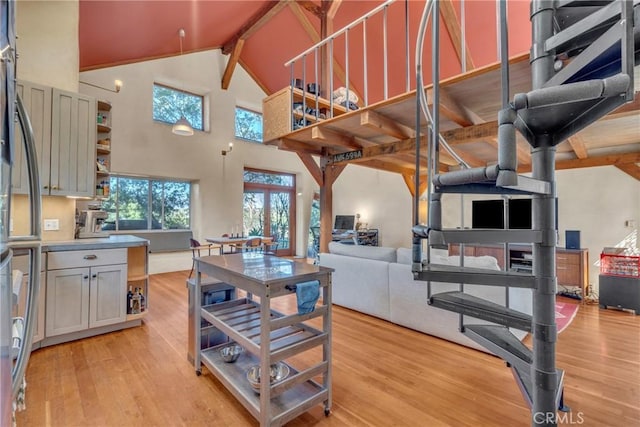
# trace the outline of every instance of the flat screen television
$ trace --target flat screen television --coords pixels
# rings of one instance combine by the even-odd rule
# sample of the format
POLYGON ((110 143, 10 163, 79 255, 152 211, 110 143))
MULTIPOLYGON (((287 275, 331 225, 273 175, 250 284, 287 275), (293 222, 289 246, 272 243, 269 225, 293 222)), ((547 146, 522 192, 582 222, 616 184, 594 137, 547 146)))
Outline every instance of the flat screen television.
POLYGON ((355 215, 336 215, 334 225, 334 229, 339 230, 355 230, 355 215))
POLYGON ((472 228, 477 229, 504 229, 504 201, 500 199, 501 200, 472 200, 472 228))
POLYGON ((509 229, 532 229, 532 199, 511 199, 509 202, 509 229))

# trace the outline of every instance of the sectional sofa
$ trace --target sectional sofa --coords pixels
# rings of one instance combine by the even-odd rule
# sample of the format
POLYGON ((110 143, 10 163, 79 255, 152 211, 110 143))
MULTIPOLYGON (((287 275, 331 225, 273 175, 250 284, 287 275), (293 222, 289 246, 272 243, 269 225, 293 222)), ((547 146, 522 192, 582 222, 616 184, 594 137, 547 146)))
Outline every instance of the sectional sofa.
MULTIPOLYGON (((329 253, 320 253, 320 265, 335 269, 332 280, 332 293, 333 303, 419 331, 473 348, 486 351, 468 338, 459 332, 459 315, 427 305, 427 283, 422 281, 414 281, 411 269, 411 250, 407 248, 396 248, 349 245, 333 242, 329 246, 329 253)), ((505 288, 480 285, 465 285, 465 292, 505 305, 505 288)), ((531 289, 509 288, 509 303, 510 307, 528 314, 532 312, 531 289)), ((488 256, 474 257, 466 256, 465 266, 498 270, 497 259, 488 256)), ((431 262, 438 264, 459 265, 459 256, 449 256, 445 251, 431 251, 431 262)), ((432 282, 432 293, 458 290, 458 284, 438 283, 432 282)), ((465 318, 467 323, 488 323, 477 319, 465 318)), ((513 330, 514 334, 522 339, 526 336, 526 332, 513 330)))

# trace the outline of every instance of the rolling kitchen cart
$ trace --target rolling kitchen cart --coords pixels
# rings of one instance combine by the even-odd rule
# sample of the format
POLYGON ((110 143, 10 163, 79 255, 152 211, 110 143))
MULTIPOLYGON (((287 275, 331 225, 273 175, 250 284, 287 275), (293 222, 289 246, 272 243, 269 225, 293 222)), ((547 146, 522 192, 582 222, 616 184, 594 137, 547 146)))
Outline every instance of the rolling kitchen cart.
POLYGON ((245 349, 243 353, 234 363, 224 363, 219 350, 228 343, 201 350, 200 333, 195 333, 194 364, 197 375, 201 373, 202 363, 224 385, 263 426, 282 425, 319 404, 323 404, 325 415, 329 415, 331 407, 331 269, 258 253, 241 253, 221 256, 196 257, 196 296, 201 292, 202 274, 207 274, 247 292, 247 297, 201 306, 199 298, 195 299, 195 311, 200 313, 194 321, 195 331, 199 330, 202 318, 245 349), (296 293, 297 284, 318 280, 322 296, 311 313, 300 314, 295 309, 293 313, 281 313, 271 309, 272 299, 296 293), (247 372, 251 366, 259 365, 261 372, 270 372, 271 365, 283 361, 290 369, 289 376, 276 383, 261 380, 259 392, 255 391, 247 378, 247 372))

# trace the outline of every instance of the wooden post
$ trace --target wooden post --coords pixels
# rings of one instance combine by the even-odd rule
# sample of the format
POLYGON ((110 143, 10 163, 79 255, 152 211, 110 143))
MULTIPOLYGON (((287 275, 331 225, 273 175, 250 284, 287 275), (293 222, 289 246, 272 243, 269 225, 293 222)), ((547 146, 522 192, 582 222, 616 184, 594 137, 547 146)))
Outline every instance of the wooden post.
POLYGON ((332 208, 333 198, 332 185, 347 165, 334 164, 328 165, 326 157, 321 157, 321 164, 323 184, 320 187, 320 209, 321 213, 320 224, 320 252, 328 252, 328 245, 332 239, 333 215, 332 208))

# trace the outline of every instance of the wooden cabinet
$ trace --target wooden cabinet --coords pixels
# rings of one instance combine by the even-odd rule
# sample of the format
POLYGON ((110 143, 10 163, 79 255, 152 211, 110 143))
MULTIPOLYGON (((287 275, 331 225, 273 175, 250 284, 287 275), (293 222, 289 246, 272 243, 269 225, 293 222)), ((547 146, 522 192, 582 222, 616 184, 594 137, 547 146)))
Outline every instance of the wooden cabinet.
MULTIPOLYGON (((67 196, 92 197, 95 191, 95 150, 96 130, 95 126, 96 108, 95 99, 85 95, 69 92, 21 80, 18 84, 18 92, 23 100, 31 121, 34 133, 42 194, 67 196)), ((20 133, 18 130, 18 143, 16 147, 15 167, 12 173, 12 189, 15 194, 24 194, 28 193, 26 162, 20 133)))
MULTIPOLYGON (((583 296, 587 294, 587 288, 589 283, 588 268, 588 250, 584 249, 572 250, 573 249, 556 248, 556 273, 558 285, 568 287, 580 287, 583 296)), ((532 249, 530 246, 514 245, 510 245, 509 256, 508 260, 510 269, 523 272, 531 272, 533 263, 532 249)), ((479 256, 488 255, 496 258, 501 268, 504 269, 504 250, 502 245, 465 245, 465 256, 479 256)), ((449 250, 449 255, 458 255, 460 252, 458 245, 450 245, 449 250)))
POLYGON ((263 99, 263 138, 265 142, 277 139, 300 127, 304 127, 322 120, 346 113, 346 107, 335 104, 331 105, 330 101, 309 92, 304 92, 297 88, 287 87, 263 99), (332 115, 330 110, 332 107, 332 115))
POLYGON ((46 336, 50 337, 118 323, 126 320, 127 249, 101 249, 101 250, 54 252, 49 254, 47 277, 46 308, 46 336))

